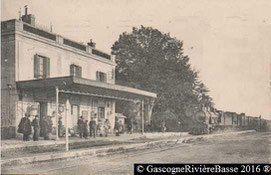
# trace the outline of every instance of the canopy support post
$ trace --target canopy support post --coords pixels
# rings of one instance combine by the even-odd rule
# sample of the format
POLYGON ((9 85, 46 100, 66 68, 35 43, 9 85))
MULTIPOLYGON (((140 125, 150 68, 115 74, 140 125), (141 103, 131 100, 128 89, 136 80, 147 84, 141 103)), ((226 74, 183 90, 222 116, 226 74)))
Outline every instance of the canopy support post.
POLYGON ((144 114, 144 98, 141 102, 141 115, 142 129, 142 134, 144 134, 144 117, 145 119, 144 114))
POLYGON ((59 106, 59 88, 56 86, 55 90, 56 88, 56 140, 59 140, 58 133, 58 123, 59 109, 58 110, 59 106))

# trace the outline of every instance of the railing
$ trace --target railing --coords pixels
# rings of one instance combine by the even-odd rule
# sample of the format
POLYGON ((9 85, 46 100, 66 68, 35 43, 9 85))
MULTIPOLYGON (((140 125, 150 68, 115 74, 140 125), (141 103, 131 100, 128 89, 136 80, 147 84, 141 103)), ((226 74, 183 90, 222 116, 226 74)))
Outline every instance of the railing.
MULTIPOLYGON (((57 39, 57 35, 51 33, 35 27, 29 26, 31 25, 23 24, 23 30, 34 34, 51 40, 56 41, 57 39)), ((84 45, 68 39, 63 38, 63 44, 80 50, 87 52, 87 46, 84 45)), ((91 48, 91 53, 97 56, 104 58, 108 60, 111 60, 111 55, 105 53, 93 48, 91 48)), ((2 25, 2 28, 5 28, 6 26, 6 24, 2 25)))
POLYGON ((64 38, 63 40, 63 44, 70 46, 83 51, 86 51, 86 46, 83 45, 70 40, 64 38))
POLYGON ((56 35, 50 33, 42 30, 40 29, 34 28, 36 27, 31 27, 30 25, 24 24, 23 25, 23 30, 29 32, 43 37, 51 40, 56 41, 56 35))
POLYGON ((92 54, 105 58, 109 60, 111 60, 111 56, 108 54, 102 52, 95 49, 92 49, 92 54))

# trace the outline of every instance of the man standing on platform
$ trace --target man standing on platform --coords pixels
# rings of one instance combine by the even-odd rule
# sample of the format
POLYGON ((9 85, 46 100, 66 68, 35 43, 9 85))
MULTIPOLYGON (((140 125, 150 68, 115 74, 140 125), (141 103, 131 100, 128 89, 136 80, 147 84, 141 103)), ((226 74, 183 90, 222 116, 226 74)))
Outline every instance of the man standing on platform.
POLYGON ((95 138, 96 136, 96 122, 93 117, 92 119, 91 117, 91 120, 89 124, 90 130, 90 137, 91 137, 95 138))
POLYGON ((83 136, 84 124, 83 118, 84 117, 80 116, 77 123, 78 127, 78 130, 80 138, 84 137, 83 136))
POLYGON ((31 122, 29 118, 30 116, 29 114, 25 114, 25 117, 22 118, 18 127, 18 132, 23 134, 23 141, 29 141, 29 137, 31 134, 32 133, 31 122))

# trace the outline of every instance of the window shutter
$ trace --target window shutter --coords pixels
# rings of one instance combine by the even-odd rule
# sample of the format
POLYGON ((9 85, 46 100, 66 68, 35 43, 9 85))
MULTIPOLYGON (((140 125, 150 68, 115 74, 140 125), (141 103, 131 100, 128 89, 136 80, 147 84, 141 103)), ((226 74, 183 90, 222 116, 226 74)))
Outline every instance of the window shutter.
POLYGON ((74 65, 70 65, 70 75, 73 76, 74 76, 74 65))
POLYGON ((50 77, 50 58, 44 58, 45 62, 44 67, 45 65, 44 72, 45 70, 44 74, 45 79, 46 77, 50 77))
POLYGON ((82 69, 79 65, 78 67, 78 73, 79 75, 77 76, 82 77, 82 69))
POLYGON ((107 82, 107 75, 108 74, 104 73, 104 82, 107 82))
POLYGON ((115 77, 115 69, 112 69, 112 78, 114 81, 115 77))
POLYGON ((39 62, 40 60, 38 55, 36 55, 38 54, 34 55, 34 78, 39 78, 39 67, 40 63, 39 62))
POLYGON ((96 80, 99 80, 99 73, 100 72, 96 71, 96 80))

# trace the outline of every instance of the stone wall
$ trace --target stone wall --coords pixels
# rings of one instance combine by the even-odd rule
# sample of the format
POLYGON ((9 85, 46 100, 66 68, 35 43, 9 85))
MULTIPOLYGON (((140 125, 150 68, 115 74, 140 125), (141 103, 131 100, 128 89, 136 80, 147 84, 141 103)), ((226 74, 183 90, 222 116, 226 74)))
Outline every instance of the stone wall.
POLYGON ((1 90, 1 135, 3 139, 14 137, 16 132, 16 108, 18 97, 15 81, 15 47, 15 36, 14 34, 10 34, 8 35, 1 35, 1 90))

